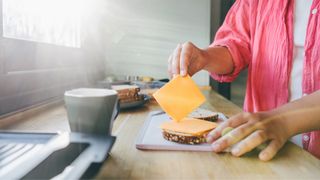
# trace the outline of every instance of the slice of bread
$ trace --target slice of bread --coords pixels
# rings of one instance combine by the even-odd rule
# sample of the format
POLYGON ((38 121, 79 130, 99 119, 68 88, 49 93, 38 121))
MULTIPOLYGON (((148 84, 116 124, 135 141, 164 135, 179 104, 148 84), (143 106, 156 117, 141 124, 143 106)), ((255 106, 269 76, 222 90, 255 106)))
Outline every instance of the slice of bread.
POLYGON ((144 95, 140 94, 142 95, 138 95, 133 97, 124 97, 126 98, 119 97, 120 101, 120 103, 127 103, 139 101, 142 101, 144 97, 144 95))
POLYGON ((134 85, 114 85, 113 84, 112 89, 117 91, 120 94, 134 94, 139 92, 140 90, 140 88, 138 86, 134 85))
POLYGON ((187 116, 189 117, 199 119, 205 120, 208 121, 214 122, 218 120, 218 113, 208 110, 200 108, 198 108, 192 112, 187 116))
POLYGON ((117 91, 118 93, 118 97, 120 101, 120 103, 126 103, 140 101, 142 100, 144 96, 139 94, 140 88, 138 86, 134 85, 114 85, 113 84, 112 89, 117 91))
POLYGON ((176 142, 182 144, 191 144, 191 145, 195 144, 199 144, 204 143, 206 142, 205 133, 201 135, 193 135, 182 133, 175 132, 173 131, 163 130, 162 132, 163 138, 169 141, 176 142))
POLYGON ((166 140, 183 144, 198 144, 205 143, 206 141, 205 135, 208 133, 218 125, 216 123, 198 119, 190 118, 184 118, 184 119, 178 122, 173 121, 169 121, 164 123, 161 125, 162 133, 163 136, 166 140))

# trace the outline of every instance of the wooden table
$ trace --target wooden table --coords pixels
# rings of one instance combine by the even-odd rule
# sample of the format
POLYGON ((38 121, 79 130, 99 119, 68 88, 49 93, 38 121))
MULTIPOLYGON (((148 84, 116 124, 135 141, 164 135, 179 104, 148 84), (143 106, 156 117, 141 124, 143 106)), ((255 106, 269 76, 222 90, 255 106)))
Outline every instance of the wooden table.
MULTIPOLYGON (((111 156, 106 161, 95 178, 122 179, 232 179, 255 178, 262 179, 319 179, 320 175, 320 161, 302 149, 291 143, 287 143, 284 147, 272 161, 267 162, 263 162, 259 160, 256 153, 251 153, 240 158, 234 157, 228 153, 217 154, 210 152, 189 152, 167 151, 143 151, 135 149, 135 140, 149 112, 155 110, 161 110, 155 103, 149 103, 148 105, 140 109, 122 112, 115 121, 113 130, 113 134, 117 136, 117 140, 111 152, 111 156)), ((21 113, 15 116, 6 118, 8 121, 0 121, 0 128, 10 131, 14 130, 50 132, 61 131, 68 131, 69 129, 64 107, 58 104, 36 111, 21 113), (9 125, 8 120, 16 122, 9 125)), ((225 99, 213 91, 205 91, 208 100, 204 107, 221 112, 228 116, 241 112, 240 108, 225 99)))

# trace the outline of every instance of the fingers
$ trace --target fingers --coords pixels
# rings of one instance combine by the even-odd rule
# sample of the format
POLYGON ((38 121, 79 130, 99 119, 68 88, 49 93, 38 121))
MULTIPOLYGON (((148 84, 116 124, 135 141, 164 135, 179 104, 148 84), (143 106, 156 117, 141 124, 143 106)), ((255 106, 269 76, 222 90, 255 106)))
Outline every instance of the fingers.
POLYGON ((244 124, 233 130, 226 135, 220 138, 211 145, 214 152, 219 152, 223 151, 229 147, 235 144, 256 130, 253 125, 249 124, 244 124))
POLYGON ((180 73, 180 59, 182 47, 181 44, 178 44, 178 45, 175 50, 173 55, 173 59, 171 63, 172 63, 171 66, 172 74, 175 75, 181 74, 180 73))
POLYGON ((171 80, 173 77, 172 66, 171 66, 173 58, 173 57, 172 53, 169 57, 168 62, 168 73, 170 77, 171 80))
POLYGON ((232 117, 226 121, 222 123, 216 128, 207 135, 207 139, 206 139, 208 143, 212 143, 212 142, 220 137, 222 132, 225 128, 230 127, 234 128, 239 126, 247 121, 246 117, 245 119, 243 113, 240 114, 238 114, 232 117))
POLYGON ((231 149, 231 153, 235 156, 240 156, 246 153, 251 151, 252 150, 256 147, 268 140, 268 138, 264 131, 260 130, 258 130, 253 133, 240 142, 234 147, 231 149))
POLYGON ((228 120, 219 125, 216 129, 210 132, 207 136, 207 142, 212 143, 212 150, 215 152, 219 152, 223 151, 232 145, 231 153, 236 156, 240 156, 254 149, 255 148, 259 149, 263 149, 259 155, 259 158, 264 161, 272 159, 284 144, 287 138, 287 137, 280 132, 282 126, 282 122, 278 123, 277 121, 271 122, 261 113, 242 113, 232 117, 228 120), (222 131, 229 126, 231 131, 222 137, 221 136, 222 131), (264 142, 271 140, 271 141, 268 145, 264 142), (266 149, 264 147, 267 145, 266 149))
POLYGON ((280 149, 284 144, 286 142, 281 142, 277 140, 272 140, 266 148, 261 152, 260 152, 259 156, 260 160, 267 161, 273 158, 280 149))
POLYGON ((198 61, 199 53, 200 55, 200 50, 194 45, 190 42, 187 42, 182 45, 178 44, 176 48, 168 60, 168 72, 171 78, 175 75, 179 75, 180 74, 182 76, 191 75, 191 76, 202 69, 204 65, 203 61, 198 61))
POLYGON ((182 49, 180 59, 180 75, 182 76, 186 76, 188 73, 188 66, 189 66, 193 51, 194 47, 195 46, 191 43, 189 42, 182 44, 182 49))

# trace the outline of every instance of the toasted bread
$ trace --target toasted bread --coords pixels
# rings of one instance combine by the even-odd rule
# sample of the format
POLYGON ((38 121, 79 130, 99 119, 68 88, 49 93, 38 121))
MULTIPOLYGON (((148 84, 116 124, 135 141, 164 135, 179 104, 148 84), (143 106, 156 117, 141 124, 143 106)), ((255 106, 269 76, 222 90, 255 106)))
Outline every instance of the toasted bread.
POLYGON ((118 93, 118 97, 120 101, 120 103, 127 103, 131 102, 140 101, 143 99, 143 95, 141 95, 139 94, 140 88, 138 86, 134 85, 116 85, 112 86, 112 89, 117 91, 118 93))
POLYGON ((119 93, 124 92, 125 92, 125 93, 129 91, 138 92, 140 91, 140 88, 138 86, 134 85, 114 85, 113 84, 112 89, 118 91, 119 93))
POLYGON ((211 110, 201 109, 203 108, 198 108, 192 112, 187 116, 189 117, 199 119, 205 120, 208 121, 214 122, 218 120, 218 113, 210 111, 211 110))
POLYGON ((181 133, 176 132, 172 131, 165 130, 163 131, 162 132, 163 138, 169 141, 176 142, 182 144, 198 144, 205 143, 206 141, 205 134, 199 135, 193 135, 181 133))

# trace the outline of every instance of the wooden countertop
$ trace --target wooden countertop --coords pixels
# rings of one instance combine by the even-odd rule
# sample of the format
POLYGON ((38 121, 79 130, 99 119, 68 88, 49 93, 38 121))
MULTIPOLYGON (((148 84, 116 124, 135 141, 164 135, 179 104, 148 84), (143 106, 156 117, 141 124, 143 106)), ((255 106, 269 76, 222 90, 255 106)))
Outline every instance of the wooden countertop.
MULTIPOLYGON (((156 103, 151 102, 145 107, 131 111, 127 111, 120 113, 114 124, 113 134, 117 136, 117 140, 111 152, 111 156, 105 162, 95 178, 126 179, 227 179, 234 178, 285 179, 300 179, 304 178, 313 179, 318 179, 320 176, 320 161, 299 147, 291 143, 287 143, 284 147, 272 161, 267 162, 263 162, 259 160, 256 153, 251 153, 240 158, 234 157, 228 153, 217 154, 210 152, 189 152, 167 151, 143 151, 135 148, 135 140, 149 112, 160 109, 156 103)), ((69 131, 66 115, 66 111, 60 102, 45 108, 29 112, 20 113, 14 116, 0 120, 0 128, 10 131, 35 131, 44 132, 69 131), (7 123, 9 122, 16 122, 13 124, 7 123)), ((205 91, 208 101, 203 107, 221 112, 228 116, 241 112, 241 108, 228 101, 213 91, 205 91)))

